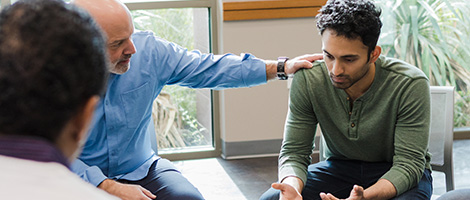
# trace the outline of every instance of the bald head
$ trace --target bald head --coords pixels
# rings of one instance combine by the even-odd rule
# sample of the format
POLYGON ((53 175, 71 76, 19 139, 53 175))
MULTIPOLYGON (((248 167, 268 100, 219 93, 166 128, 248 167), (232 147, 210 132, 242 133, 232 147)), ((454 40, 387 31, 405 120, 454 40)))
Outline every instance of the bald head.
POLYGON ((132 18, 128 9, 124 4, 117 0, 75 0, 73 3, 89 12, 91 15, 99 25, 107 37, 107 47, 110 63, 109 69, 111 73, 121 74, 125 73, 129 68, 130 56, 135 53, 135 48, 131 40, 131 36, 134 30, 132 18))

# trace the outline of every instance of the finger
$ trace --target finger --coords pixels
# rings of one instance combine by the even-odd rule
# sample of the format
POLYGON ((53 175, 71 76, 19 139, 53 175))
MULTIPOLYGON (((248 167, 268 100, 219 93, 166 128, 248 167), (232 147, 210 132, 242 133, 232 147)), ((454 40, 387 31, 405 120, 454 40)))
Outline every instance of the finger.
POLYGON ((316 61, 314 60, 319 60, 323 59, 323 54, 308 54, 306 55, 305 55, 298 57, 298 60, 307 60, 311 62, 316 61))
POLYGON ((304 68, 312 68, 313 66, 312 62, 311 62, 307 60, 302 60, 300 64, 301 67, 304 68))
POLYGON ((156 195, 155 195, 148 190, 142 187, 141 186, 141 191, 148 197, 152 199, 155 199, 156 197, 156 195))
POLYGON ((337 198, 330 193, 329 193, 325 196, 327 196, 329 200, 338 200, 338 198, 337 198))
POLYGON ((322 200, 327 200, 328 198, 326 194, 322 192, 321 191, 320 196, 322 200))
POLYGON ((282 184, 278 183, 272 183, 271 187, 274 189, 281 190, 283 188, 282 184))

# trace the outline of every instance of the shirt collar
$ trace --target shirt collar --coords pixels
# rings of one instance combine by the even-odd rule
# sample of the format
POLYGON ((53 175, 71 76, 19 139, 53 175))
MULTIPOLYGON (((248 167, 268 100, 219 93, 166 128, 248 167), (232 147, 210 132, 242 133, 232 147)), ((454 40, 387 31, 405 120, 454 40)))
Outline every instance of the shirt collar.
POLYGON ((0 155, 3 155, 17 158, 30 160, 44 162, 56 162, 68 167, 69 163, 68 161, 61 151, 60 151, 50 142, 42 138, 37 137, 23 136, 0 136, 0 155))

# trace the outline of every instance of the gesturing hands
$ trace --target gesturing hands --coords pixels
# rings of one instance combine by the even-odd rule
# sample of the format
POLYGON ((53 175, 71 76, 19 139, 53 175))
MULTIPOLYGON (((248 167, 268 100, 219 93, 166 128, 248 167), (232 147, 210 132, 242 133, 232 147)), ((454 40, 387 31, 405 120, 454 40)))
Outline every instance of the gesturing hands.
POLYGON ((157 197, 156 196, 146 189, 142 187, 139 185, 130 184, 126 184, 120 183, 116 181, 108 179, 107 179, 101 183, 98 187, 113 195, 114 195, 124 200, 147 200, 154 199, 157 197))
MULTIPOLYGON (((363 187, 356 185, 355 184, 351 192, 349 197, 345 200, 362 200, 363 198, 364 191, 363 187)), ((331 194, 329 192, 328 194, 322 193, 321 194, 320 192, 320 196, 322 200, 340 200, 331 194)))

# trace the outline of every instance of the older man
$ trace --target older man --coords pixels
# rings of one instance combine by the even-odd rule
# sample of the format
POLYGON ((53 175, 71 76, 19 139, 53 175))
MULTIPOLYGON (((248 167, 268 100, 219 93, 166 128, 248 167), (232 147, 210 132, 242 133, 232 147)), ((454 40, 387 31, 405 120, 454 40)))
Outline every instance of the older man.
POLYGON ((110 62, 109 70, 113 73, 108 80, 108 88, 106 94, 97 109, 90 135, 82 154, 74 165, 74 171, 80 175, 89 182, 105 190, 122 198, 135 199, 155 198, 154 194, 160 199, 203 199, 202 195, 177 170, 169 161, 159 158, 151 148, 150 134, 154 134, 151 119, 151 113, 152 103, 165 85, 170 84, 177 84, 194 88, 217 88, 217 89, 255 86, 275 78, 278 72, 290 74, 301 68, 308 68, 312 66, 311 62, 322 56, 305 56, 286 61, 264 61, 249 54, 238 56, 229 54, 223 55, 202 54, 197 51, 189 51, 175 44, 156 37, 150 32, 135 32, 129 10, 121 2, 114 0, 78 0, 74 3, 88 10, 101 26, 108 38, 107 46, 110 62))

